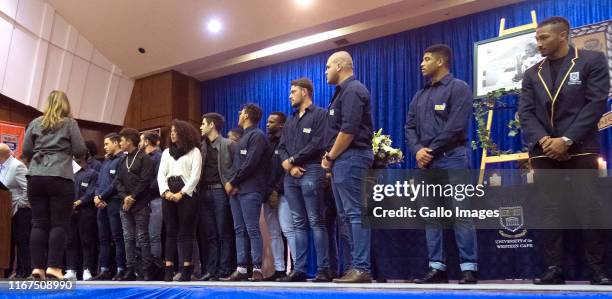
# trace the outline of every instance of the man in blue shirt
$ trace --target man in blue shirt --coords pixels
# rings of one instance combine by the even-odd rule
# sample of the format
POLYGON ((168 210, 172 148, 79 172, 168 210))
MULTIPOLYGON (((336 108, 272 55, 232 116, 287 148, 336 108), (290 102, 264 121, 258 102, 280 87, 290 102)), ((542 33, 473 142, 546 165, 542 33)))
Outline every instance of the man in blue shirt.
MULTIPOLYGON (((451 49, 445 45, 434 45, 426 49, 421 64, 422 74, 430 80, 423 89, 419 90, 413 98, 410 104, 405 126, 406 142, 411 152, 416 155, 417 164, 420 169, 466 169, 470 167, 466 147, 468 122, 471 115, 472 101, 472 94, 468 85, 463 81, 455 78, 450 74, 451 56, 451 49)), ((459 283, 476 283, 477 257, 476 235, 473 223, 468 219, 455 218, 453 223, 457 245, 459 249, 462 277, 459 283)), ((427 221, 426 228, 426 234, 429 262, 429 272, 421 279, 416 279, 414 283, 448 283, 445 261, 446 257, 443 244, 443 230, 440 221, 427 221)), ((449 173, 448 180, 453 183, 460 179, 456 173, 449 173)))
MULTIPOLYGON (((156 264, 160 264, 162 259, 162 244, 161 240, 162 226, 162 200, 159 195, 159 189, 157 179, 153 179, 151 182, 149 190, 151 200, 150 203, 151 212, 149 226, 150 241, 152 254, 156 264)), ((154 165, 154 177, 156 178, 158 173, 162 154, 162 152, 159 147, 159 134, 152 132, 145 132, 140 135, 140 149, 150 156, 154 165)))
POLYGON ((282 236, 285 236, 291 252, 291 256, 295 265, 295 232, 293 228, 293 219, 290 208, 284 193, 284 183, 285 171, 282 166, 282 159, 280 155, 279 147, 284 125, 285 125, 287 118, 284 113, 276 111, 271 113, 268 118, 266 126, 270 145, 270 176, 268 182, 268 192, 263 208, 264 215, 270 236, 270 246, 274 260, 275 273, 271 276, 266 278, 266 281, 281 281, 286 277, 285 248, 286 247, 282 236))
POLYGON ((328 109, 324 143, 326 151, 320 165, 325 169, 332 172, 332 186, 337 208, 339 219, 351 227, 352 238, 351 251, 352 262, 351 269, 346 272, 344 276, 333 281, 339 283, 368 283, 372 281, 370 270, 370 252, 371 230, 362 226, 362 195, 361 188, 366 170, 372 166, 373 160, 372 142, 373 130, 373 123, 371 113, 370 95, 368 89, 354 77, 352 59, 349 53, 342 51, 329 56, 326 66, 326 75, 328 84, 336 85, 335 92, 328 109))
POLYGON ((100 244, 99 255, 99 259, 100 271, 94 280, 117 280, 125 274, 126 258, 122 225, 120 217, 120 210, 122 202, 118 197, 115 187, 115 182, 118 166, 123 157, 123 154, 119 145, 120 137, 117 133, 111 133, 105 136, 104 143, 104 148, 106 152, 106 159, 101 166, 96 185, 94 200, 94 204, 98 209, 98 235, 100 244), (110 271, 111 241, 111 236, 115 247, 115 257, 117 268, 116 274, 113 278, 110 271))
POLYGON ((291 274, 282 280, 288 282, 306 281, 306 263, 308 255, 308 232, 310 227, 313 232, 317 261, 317 274, 313 282, 331 282, 329 258, 329 244, 325 218, 323 214, 323 189, 324 171, 321 166, 320 160, 324 152, 323 137, 325 130, 326 111, 314 105, 312 100, 313 86, 311 81, 305 77, 291 82, 290 97, 292 108, 297 109, 284 127, 279 146, 279 150, 284 170, 288 172, 284 179, 285 195, 292 215, 295 234, 295 243, 297 252, 294 252, 296 261, 294 269, 291 274))
POLYGON ((262 117, 262 110, 256 104, 247 104, 241 109, 239 117, 239 126, 244 129, 244 134, 237 143, 233 164, 234 175, 225 185, 225 191, 231 196, 230 203, 236 237, 237 259, 237 270, 228 277, 220 279, 224 281, 243 281, 248 279, 247 268, 247 243, 250 239, 250 248, 253 266, 251 281, 263 281, 263 275, 261 270, 263 245, 259 224, 259 218, 264 195, 268 190, 267 178, 269 147, 265 134, 257 126, 262 117))
POLYGON ((68 230, 68 234, 66 250, 66 273, 64 278, 71 279, 76 279, 81 255, 82 259, 83 272, 82 277, 84 281, 92 279, 92 272, 96 266, 96 226, 97 212, 94 203, 94 197, 96 184, 98 173, 95 169, 89 167, 87 155, 80 157, 75 157, 75 162, 82 168, 75 173, 75 194, 76 198, 73 204, 73 212, 71 216, 71 224, 68 230))

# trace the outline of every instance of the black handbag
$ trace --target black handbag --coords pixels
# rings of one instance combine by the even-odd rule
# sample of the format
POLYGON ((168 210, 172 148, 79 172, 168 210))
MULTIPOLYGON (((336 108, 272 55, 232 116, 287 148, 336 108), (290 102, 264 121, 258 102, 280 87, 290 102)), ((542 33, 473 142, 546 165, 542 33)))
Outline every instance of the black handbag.
POLYGON ((169 177, 167 181, 168 183, 169 191, 173 193, 177 193, 181 191, 185 185, 185 184, 181 178, 180 176, 171 176, 173 177, 169 177))

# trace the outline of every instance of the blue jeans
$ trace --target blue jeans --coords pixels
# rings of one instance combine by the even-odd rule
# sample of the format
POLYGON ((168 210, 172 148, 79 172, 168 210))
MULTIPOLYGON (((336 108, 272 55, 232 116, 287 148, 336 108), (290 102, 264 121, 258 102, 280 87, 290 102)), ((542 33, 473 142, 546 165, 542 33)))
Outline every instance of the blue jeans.
POLYGON ((198 232, 198 244, 201 263, 204 271, 213 274, 217 274, 224 277, 229 275, 233 272, 232 257, 232 253, 235 251, 232 231, 233 227, 232 220, 232 214, 229 201, 224 189, 220 188, 218 189, 206 190, 202 189, 199 193, 198 232))
POLYGON ((291 212, 285 196, 284 195, 279 199, 278 210, 278 214, 279 222, 281 230, 287 241, 290 251, 291 259, 295 265, 295 254, 296 250, 295 235, 295 231, 293 225, 293 220, 291 212))
POLYGON ((260 216, 263 199, 263 195, 254 191, 253 193, 238 194, 230 199, 230 203, 234 224, 234 228, 236 237, 237 257, 237 266, 242 267, 247 267, 247 244, 250 238, 250 252, 252 259, 254 269, 261 269, 262 263, 262 257, 263 245, 259 223, 260 216))
MULTIPOLYGON (((463 218, 455 218, 453 224, 456 243, 459 251, 460 263, 460 267, 462 271, 477 271, 478 267, 477 262, 477 241, 476 234, 473 222, 469 219, 463 218)), ((444 249, 443 230, 441 224, 434 222, 427 222, 426 227, 426 237, 428 252, 429 264, 430 268, 446 271, 446 254, 444 249)), ((431 163, 428 169, 456 169, 469 169, 469 160, 466 147, 461 146, 446 152, 435 158, 431 163)), ((450 184, 463 184, 467 183, 461 173, 450 171, 448 179, 450 184)), ((459 203, 453 199, 449 199, 453 204, 453 208, 459 203)))
POLYGON ((109 268, 111 263, 110 260, 111 238, 115 245, 115 256, 117 267, 120 268, 125 269, 126 265, 126 259, 125 246, 123 236, 122 222, 120 217, 121 201, 117 198, 113 198, 107 202, 108 206, 103 209, 98 209, 97 221, 98 229, 98 234, 100 246, 99 253, 99 263, 100 267, 109 268))
POLYGON ((371 149, 348 149, 337 158, 332 167, 332 187, 336 203, 339 224, 344 223, 348 228, 351 241, 351 268, 370 273, 370 262, 371 230, 362 226, 362 210, 364 197, 362 194, 362 186, 365 175, 364 171, 370 168, 373 162, 373 153, 371 149))
POLYGON ((304 166, 305 171, 302 177, 296 179, 290 175, 286 175, 284 181, 285 196, 292 214, 295 233, 296 252, 295 253, 295 271, 306 273, 306 264, 308 256, 308 237, 309 225, 313 232, 315 251, 316 249, 317 265, 318 271, 326 270, 330 268, 329 259, 329 241, 324 212, 324 200, 323 187, 324 171, 320 165, 313 164, 304 166))
POLYGON ((349 232, 348 226, 345 222, 339 221, 338 215, 331 185, 325 189, 325 211, 329 240, 330 266, 332 273, 340 276, 351 267, 351 254, 350 250, 351 238, 349 232))
POLYGON ((280 194, 278 205, 274 210, 268 204, 264 204, 264 217, 268 226, 269 231, 271 238, 271 249, 274 259, 275 271, 286 271, 284 248, 285 250, 285 245, 280 234, 285 236, 292 260, 295 265, 295 254, 296 250, 295 237, 295 231, 293 227, 293 218, 285 196, 280 194))
POLYGON ((151 252, 153 256, 156 261, 161 261, 162 257, 162 244, 161 240, 162 226, 162 198, 155 198, 150 202, 151 212, 149 223, 149 229, 151 248, 151 252))

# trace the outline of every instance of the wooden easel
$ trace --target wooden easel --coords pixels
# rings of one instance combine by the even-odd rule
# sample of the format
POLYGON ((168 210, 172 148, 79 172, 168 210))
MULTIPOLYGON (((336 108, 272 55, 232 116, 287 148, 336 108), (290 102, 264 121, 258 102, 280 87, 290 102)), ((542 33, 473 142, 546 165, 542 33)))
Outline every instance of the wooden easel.
MULTIPOLYGON (((484 171, 486 168, 487 164, 498 163, 521 160, 526 160, 529 158, 528 153, 503 154, 499 155, 489 156, 487 150, 483 149, 480 171, 479 183, 482 183, 484 179, 484 171)), ((535 29, 537 28, 537 21, 536 12, 532 9, 531 14, 532 21, 531 23, 516 27, 513 28, 505 29, 505 18, 502 18, 500 21, 499 37, 524 31, 535 29)), ((489 135, 492 126, 493 120, 493 109, 490 109, 487 118, 486 129, 489 135)))

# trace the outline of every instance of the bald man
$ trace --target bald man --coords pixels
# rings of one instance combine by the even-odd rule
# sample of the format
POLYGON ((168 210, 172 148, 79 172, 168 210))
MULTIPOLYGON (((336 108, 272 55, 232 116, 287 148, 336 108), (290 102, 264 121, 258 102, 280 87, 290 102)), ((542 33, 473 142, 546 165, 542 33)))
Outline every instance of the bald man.
POLYGON ((326 65, 326 76, 328 84, 336 86, 334 95, 328 109, 328 113, 325 137, 326 152, 321 162, 322 168, 332 172, 332 187, 336 203, 339 219, 351 227, 351 255, 352 261, 350 269, 340 278, 332 280, 337 283, 368 283, 372 281, 370 270, 370 249, 371 231, 363 227, 361 219, 362 203, 361 187, 364 178, 362 172, 370 168, 373 162, 372 142, 373 126, 369 91, 361 82, 355 79, 353 72, 353 62, 350 54, 344 51, 339 51, 330 56, 326 65))
POLYGON ((12 223, 11 230, 11 261, 10 265, 12 265, 15 258, 15 247, 17 247, 17 265, 13 278, 24 278, 28 276, 31 271, 30 266, 29 239, 31 227, 31 211, 27 196, 27 181, 26 177, 27 169, 25 165, 20 161, 12 156, 11 150, 7 144, 0 143, 0 180, 8 189, 11 195, 11 219, 12 223))

